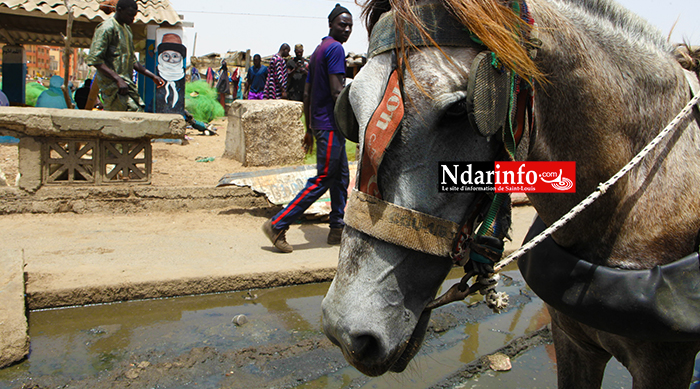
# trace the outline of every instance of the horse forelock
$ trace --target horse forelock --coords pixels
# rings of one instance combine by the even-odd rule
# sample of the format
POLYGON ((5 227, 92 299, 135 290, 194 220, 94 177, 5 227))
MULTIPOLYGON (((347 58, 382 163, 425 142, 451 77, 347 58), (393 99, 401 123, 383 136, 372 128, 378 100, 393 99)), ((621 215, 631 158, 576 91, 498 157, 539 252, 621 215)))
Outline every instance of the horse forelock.
POLYGON ((361 16, 364 21, 368 31, 368 35, 371 35, 372 30, 374 26, 381 16, 383 14, 391 10, 391 0, 367 0, 363 3, 359 3, 359 0, 356 1, 363 7, 361 16))
MULTIPOLYGON (((526 47, 532 27, 503 2, 494 0, 438 0, 462 25, 480 39, 488 49, 496 53, 503 64, 510 69, 524 78, 544 81, 544 77, 530 57, 526 47)), ((416 48, 405 33, 404 25, 413 25, 435 47, 440 49, 439 45, 431 38, 422 22, 412 8, 419 2, 415 0, 367 0, 364 4, 363 16, 370 34, 381 15, 389 11, 394 11, 394 18, 397 31, 397 48, 400 61, 407 62, 407 51, 416 48)), ((521 7, 525 7, 525 2, 519 0, 521 7)))
POLYGON ((687 42, 678 46, 676 50, 676 55, 677 59, 683 68, 690 71, 695 72, 700 78, 700 47, 692 47, 687 42))

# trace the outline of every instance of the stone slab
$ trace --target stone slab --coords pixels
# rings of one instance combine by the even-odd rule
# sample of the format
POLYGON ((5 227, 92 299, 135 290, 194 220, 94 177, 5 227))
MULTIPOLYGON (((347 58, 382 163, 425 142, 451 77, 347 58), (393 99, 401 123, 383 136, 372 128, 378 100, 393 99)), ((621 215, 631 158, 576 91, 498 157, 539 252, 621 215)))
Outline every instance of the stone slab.
MULTIPOLYGON (((279 205, 285 205, 292 201, 296 196, 305 186, 309 178, 314 177, 317 173, 317 169, 316 165, 299 165, 249 172, 232 173, 224 176, 219 180, 217 187, 234 186, 247 186, 252 188, 255 192, 264 193, 272 204, 279 205)), ((354 186, 357 166, 357 162, 349 162, 349 169, 350 183, 348 187, 350 191, 354 186)), ((319 200, 329 201, 330 195, 328 191, 319 198, 319 200)))
MULTIPOLYGON (((299 165, 249 172, 231 173, 222 177, 216 187, 236 186, 241 187, 250 187, 255 193, 263 193, 272 204, 279 205, 285 205, 291 202, 304 187, 309 179, 317 174, 317 165, 299 165)), ((327 215, 331 213, 330 192, 327 191, 303 213, 309 215, 327 215)), ((349 162, 349 169, 350 183, 348 187, 348 193, 354 188, 357 166, 357 162, 349 162)))
POLYGON ((305 132, 301 119, 303 108, 303 103, 285 100, 237 100, 232 103, 228 113, 228 126, 225 145, 224 157, 231 158, 239 161, 245 166, 279 166, 299 163, 304 157, 302 142, 305 132))
POLYGON ((29 347, 28 325, 25 310, 25 296, 24 267, 22 251, 14 249, 0 250, 0 368, 10 365, 21 360, 28 355, 29 347))
POLYGON ((183 138, 186 130, 186 124, 182 116, 173 114, 162 114, 131 112, 116 112, 24 107, 4 107, 0 112, 0 135, 43 137, 120 139, 155 138, 183 138))
POLYGON ((186 212, 202 209, 221 211, 229 209, 256 209, 269 207, 270 204, 262 194, 256 193, 248 187, 205 188, 197 187, 161 187, 128 185, 118 187, 110 186, 105 187, 91 186, 78 187, 44 186, 34 192, 29 192, 10 187, 0 187, 0 215, 19 214, 24 213, 31 214, 38 213, 42 214, 65 213, 80 214, 103 213, 113 213, 186 212))

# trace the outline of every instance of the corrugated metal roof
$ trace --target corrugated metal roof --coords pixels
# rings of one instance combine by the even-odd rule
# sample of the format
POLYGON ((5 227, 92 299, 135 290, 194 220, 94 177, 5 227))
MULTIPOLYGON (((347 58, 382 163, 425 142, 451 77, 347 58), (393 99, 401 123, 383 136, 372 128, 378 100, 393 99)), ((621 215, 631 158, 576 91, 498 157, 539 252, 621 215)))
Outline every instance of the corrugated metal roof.
MULTIPOLYGON (((61 46, 65 44, 61 33, 65 34, 66 28, 66 21, 60 19, 31 17, 31 16, 10 15, 0 13, 0 43, 6 43, 27 44, 61 46)), ((72 43, 74 47, 89 47, 97 22, 85 22, 77 21, 73 24, 72 35, 72 43)))
MULTIPOLYGON (((44 15, 50 18, 66 19, 67 10, 64 0, 5 0, 0 2, 0 13, 9 13, 18 15, 35 16, 40 16, 44 15)), ((135 24, 160 24, 167 23, 173 25, 180 23, 180 17, 171 5, 168 0, 137 0, 140 12, 136 15, 135 24)), ((96 0, 69 0, 69 3, 72 7, 73 15, 76 20, 91 21, 101 22, 109 16, 99 9, 100 2, 96 0)))
MULTIPOLYGON (((41 45, 64 46, 64 41, 62 36, 66 31, 67 9, 63 0, 5 0, 0 2, 0 43, 31 44, 41 45)), ((92 0, 69 0, 71 5, 74 18, 72 33, 72 47, 89 47, 94 30, 97 24, 110 17, 98 8, 102 1, 92 0)), ((184 23, 171 5, 168 0, 137 0, 139 11, 132 26, 135 41, 145 38, 145 25, 176 25, 184 23)))

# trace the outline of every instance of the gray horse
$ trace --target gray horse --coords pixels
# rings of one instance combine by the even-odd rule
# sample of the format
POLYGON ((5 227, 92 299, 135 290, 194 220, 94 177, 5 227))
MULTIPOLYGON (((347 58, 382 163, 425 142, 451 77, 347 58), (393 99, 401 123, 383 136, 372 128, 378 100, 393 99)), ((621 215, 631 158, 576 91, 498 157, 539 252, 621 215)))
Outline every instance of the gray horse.
MULTIPOLYGON (((483 36, 509 22, 499 19, 507 8, 491 0, 368 0, 364 14, 370 32, 383 13, 393 11, 397 25, 415 23, 414 6, 437 2, 483 41, 463 42, 459 45, 413 46, 397 38, 397 56, 390 51, 372 56, 349 88, 349 100, 357 120, 361 139, 374 112, 381 103, 392 69, 402 70, 402 91, 406 105, 401 127, 385 151, 377 179, 384 201, 459 224, 478 196, 474 193, 438 193, 439 161, 492 161, 502 158, 503 146, 496 136, 484 137, 466 123, 463 102, 473 61, 484 45, 494 52, 515 72, 533 80, 535 129, 529 135, 528 161, 577 161, 576 194, 533 194, 528 196, 544 223, 550 225, 621 168, 683 108, 691 96, 686 75, 674 56, 674 50, 657 30, 611 0, 530 0, 527 4, 537 27, 538 48, 533 64, 514 51, 512 42, 505 42, 501 36, 483 36)), ((700 114, 688 120, 593 205, 552 236, 568 252, 597 265, 620 269, 641 270, 673 262, 697 250, 696 239, 700 225, 700 199, 695 191, 700 185, 700 114)), ((342 349, 346 359, 361 372, 372 376, 403 371, 419 349, 431 315, 427 308, 453 264, 451 259, 390 244, 348 226, 342 238, 338 272, 322 304, 325 334, 342 349)), ((635 388, 687 388, 691 378, 694 357, 700 348, 700 341, 655 342, 612 334, 587 326, 550 307, 560 388, 599 388, 607 362, 614 356, 631 372, 635 388)))

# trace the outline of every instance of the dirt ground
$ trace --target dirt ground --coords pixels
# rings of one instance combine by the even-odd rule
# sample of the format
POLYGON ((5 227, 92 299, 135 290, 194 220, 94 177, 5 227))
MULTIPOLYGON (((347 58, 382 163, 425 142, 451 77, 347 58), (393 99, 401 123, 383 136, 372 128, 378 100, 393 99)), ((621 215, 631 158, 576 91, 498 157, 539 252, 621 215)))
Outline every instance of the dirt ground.
POLYGON ((255 168, 244 168, 241 163, 233 159, 222 157, 225 150, 225 144, 227 124, 226 118, 221 118, 211 122, 217 129, 217 136, 203 136, 199 131, 188 127, 186 143, 181 145, 163 142, 152 142, 153 156, 152 185, 157 186, 179 186, 214 187, 225 174, 248 170, 255 170, 255 168), (206 162, 197 162, 197 159, 214 157, 214 161, 206 162))
MULTIPOLYGON (((341 354, 319 331, 294 333, 292 338, 242 349, 218 349, 210 346, 196 347, 184 353, 171 350, 155 355, 151 350, 133 354, 94 376, 80 378, 58 373, 45 375, 30 373, 31 359, 4 371, 6 375, 0 382, 0 387, 44 389, 58 387, 97 388, 128 387, 140 388, 193 386, 215 388, 293 387, 313 382, 348 367, 341 354)), ((256 260, 247 261, 248 266, 264 271, 276 268, 272 259, 292 261, 292 256, 280 257, 270 250, 269 244, 259 231, 259 226, 272 209, 264 209, 252 214, 223 210, 200 210, 175 213, 113 215, 87 214, 6 215, 0 221, 8 226, 40 218, 44 228, 60 227, 43 235, 60 238, 62 253, 89 251, 90 245, 94 248, 106 244, 102 237, 99 244, 85 239, 67 239, 68 229, 64 224, 80 225, 121 236, 132 230, 153 230, 155 235, 172 225, 187 226, 181 241, 185 242, 194 236, 203 237, 195 240, 200 246, 189 244, 191 250, 210 259, 204 245, 222 241, 231 251, 241 239, 246 239, 255 249, 256 260), (212 226, 225 226, 239 229, 235 235, 219 237, 205 231, 212 226), (138 224, 139 228, 119 227, 116 218, 127 218, 138 224)), ((217 136, 203 136, 197 130, 187 129, 187 141, 183 145, 157 141, 152 144, 153 154, 152 187, 192 187, 213 188, 224 175, 236 172, 267 169, 243 167, 240 162, 222 157, 225 147, 227 121, 222 119, 212 122, 218 130, 217 136), (196 162, 209 156, 215 159, 209 162, 196 162)), ((290 240, 304 243, 299 248, 301 269, 308 265, 308 257, 319 256, 337 258, 337 248, 325 245, 326 225, 305 226, 290 229, 290 240), (314 255, 313 250, 323 251, 314 255)), ((17 145, 0 145, 0 167, 9 186, 16 186, 17 170, 17 145)), ((367 382, 367 378, 355 378, 350 382, 337 386, 330 382, 327 387, 359 387, 367 382)), ((543 340, 526 338, 526 345, 508 356, 540 345, 543 340)), ((459 317, 461 323, 480 320, 460 316, 451 310, 445 317, 459 317)), ((176 265, 171 269, 192 276, 193 269, 176 265)), ((445 387, 461 386, 457 377, 444 381, 445 387)), ((27 269, 29 282, 38 276, 31 271, 34 264, 30 259, 27 269)), ((478 362, 477 367, 467 371, 471 374, 487 370, 478 362)), ((141 238, 155 242, 161 238, 143 233, 141 238)), ((126 268, 110 276, 115 279, 130 269, 126 268)), ((440 322, 441 315, 436 315, 436 323, 440 322)), ((71 269, 59 270, 70 274, 71 269)), ((452 309, 467 306, 453 305, 452 309)), ((159 334, 167 339, 170 334, 159 334)), ((435 334, 433 341, 441 339, 435 334)))

